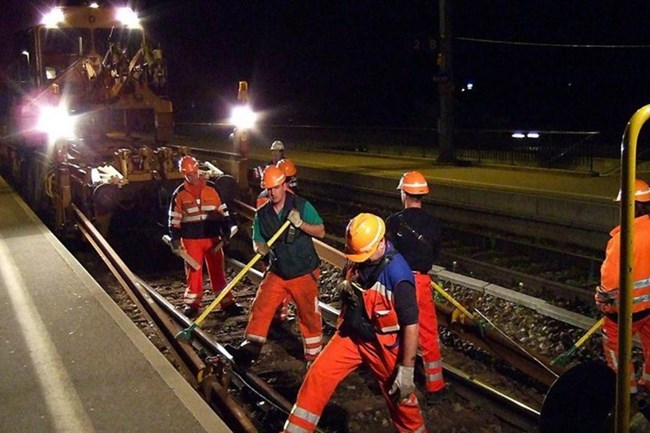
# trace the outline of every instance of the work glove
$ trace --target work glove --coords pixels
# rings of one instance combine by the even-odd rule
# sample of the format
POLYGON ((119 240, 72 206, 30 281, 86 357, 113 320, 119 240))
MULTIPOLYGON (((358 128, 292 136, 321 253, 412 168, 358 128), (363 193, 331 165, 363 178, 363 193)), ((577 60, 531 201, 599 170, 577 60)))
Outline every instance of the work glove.
POLYGON ((287 218, 295 228, 300 228, 303 223, 303 220, 301 219, 299 211, 296 209, 291 209, 291 210, 288 215, 287 218))
POLYGON ((270 250, 270 249, 267 243, 262 243, 256 242, 254 246, 255 248, 256 253, 260 254, 263 258, 269 254, 270 250))
POLYGON ((358 305, 358 298, 354 292, 354 288, 348 280, 345 280, 337 285, 336 290, 339 294, 342 302, 347 305, 355 307, 358 305))
POLYGON ((414 376, 414 367, 410 367, 399 365, 395 379, 389 391, 389 395, 392 395, 396 401, 403 402, 409 401, 409 397, 415 391, 414 376))
POLYGON ((605 290, 602 286, 598 285, 596 288, 596 292, 594 297, 597 308, 601 311, 606 313, 610 313, 615 312, 617 307, 616 303, 618 291, 612 293, 605 290))

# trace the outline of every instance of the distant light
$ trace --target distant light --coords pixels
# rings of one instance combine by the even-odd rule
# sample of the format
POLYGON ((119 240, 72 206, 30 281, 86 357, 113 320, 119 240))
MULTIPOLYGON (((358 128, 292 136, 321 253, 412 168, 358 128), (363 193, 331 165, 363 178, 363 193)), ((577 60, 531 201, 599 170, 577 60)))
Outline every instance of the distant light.
POLYGON ((123 7, 118 9, 116 19, 126 26, 136 28, 140 27, 139 19, 135 11, 128 7, 123 7))
POLYGON ((249 106, 236 106, 232 111, 230 122, 238 128, 243 129, 248 129, 253 127, 257 119, 257 114, 253 112, 249 106))
POLYGON ((43 16, 41 23, 47 27, 57 27, 58 24, 64 22, 64 16, 63 11, 60 7, 55 7, 43 16))
POLYGON ((473 90, 473 84, 472 82, 468 82, 466 85, 467 90, 473 90))
POLYGON ((89 8, 99 8, 99 6, 97 2, 92 2, 89 4, 89 8))
POLYGON ((536 139, 540 137, 540 134, 536 132, 530 132, 526 134, 527 139, 528 138, 532 138, 536 139))
POLYGON ((517 139, 525 138, 526 136, 526 135, 520 132, 516 132, 512 134, 511 137, 517 139))

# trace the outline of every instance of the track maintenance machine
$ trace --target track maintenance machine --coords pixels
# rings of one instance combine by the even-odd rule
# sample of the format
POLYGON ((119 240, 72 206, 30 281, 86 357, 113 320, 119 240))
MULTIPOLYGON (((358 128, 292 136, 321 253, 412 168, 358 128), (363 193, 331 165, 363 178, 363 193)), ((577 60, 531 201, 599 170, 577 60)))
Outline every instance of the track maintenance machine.
MULTIPOLYGON (((59 236, 74 233, 73 204, 93 219, 100 231, 107 233, 113 215, 123 209, 148 211, 165 206, 173 188, 183 176, 178 172, 178 159, 191 151, 189 147, 172 145, 174 122, 172 104, 167 95, 167 77, 165 60, 160 49, 151 46, 136 13, 131 8, 87 6, 56 7, 43 16, 41 23, 17 35, 17 58, 12 67, 8 104, 10 108, 0 142, 0 159, 3 175, 11 181, 34 210, 50 223, 59 236)), ((219 177, 225 173, 208 169, 207 175, 219 177)))

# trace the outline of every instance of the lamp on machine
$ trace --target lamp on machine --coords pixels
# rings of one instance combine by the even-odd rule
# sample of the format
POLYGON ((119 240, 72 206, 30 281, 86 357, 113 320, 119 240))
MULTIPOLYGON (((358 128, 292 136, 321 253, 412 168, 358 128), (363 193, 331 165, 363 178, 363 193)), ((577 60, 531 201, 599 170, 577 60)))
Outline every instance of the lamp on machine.
POLYGON ((58 26, 58 24, 64 22, 64 14, 62 9, 58 7, 55 7, 45 14, 43 16, 41 23, 45 26, 49 28, 53 28, 58 26))
POLYGON ((257 114, 253 112, 251 108, 246 105, 241 106, 237 106, 233 108, 230 120, 230 123, 234 125, 238 130, 242 130, 249 129, 255 126, 257 119, 257 114))
POLYGON ((134 28, 140 28, 140 21, 135 11, 128 7, 123 7, 118 9, 116 17, 117 20, 127 27, 134 28))
POLYGON ((64 105, 60 105, 56 106, 41 106, 36 129, 47 134, 49 143, 53 143, 60 139, 67 139, 76 137, 74 132, 76 121, 76 117, 70 115, 66 106, 64 105))

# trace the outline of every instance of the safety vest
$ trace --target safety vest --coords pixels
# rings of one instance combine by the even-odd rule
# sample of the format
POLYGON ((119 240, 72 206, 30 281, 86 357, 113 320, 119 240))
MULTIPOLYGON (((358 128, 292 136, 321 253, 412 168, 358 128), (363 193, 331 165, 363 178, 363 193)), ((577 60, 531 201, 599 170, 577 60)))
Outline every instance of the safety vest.
MULTIPOLYGON (((636 313, 650 309, 650 216, 644 215, 634 219, 633 261, 632 265, 633 269, 632 306, 632 313, 636 313)), ((612 301, 601 307, 604 313, 618 313, 619 305, 620 257, 620 226, 616 226, 610 233, 611 238, 608 243, 606 251, 606 257, 601 267, 601 283, 598 290, 612 301)))
POLYGON ((397 253, 393 246, 387 242, 386 245, 386 255, 389 256, 389 261, 377 277, 375 282, 370 281, 366 282, 371 285, 365 289, 362 295, 367 315, 371 322, 377 332, 386 334, 399 332, 400 328, 398 318, 394 302, 393 291, 401 281, 410 281, 415 286, 414 279, 411 269, 401 254, 397 253))
POLYGON ((169 215, 169 221, 170 229, 176 237, 181 237, 191 239, 197 239, 221 236, 223 222, 228 216, 226 205, 222 203, 216 188, 212 182, 207 182, 201 190, 198 199, 186 188, 186 181, 173 192, 169 215))
MULTIPOLYGON (((307 274, 319 267, 320 260, 315 250, 311 236, 293 226, 289 227, 273 245, 273 252, 270 256, 270 271, 286 280, 307 274)), ((268 240, 274 235, 284 222, 278 218, 272 204, 269 200, 257 210, 260 233, 264 239, 268 240)), ((281 215, 287 215, 291 209, 296 208, 303 216, 306 200, 292 194, 287 194, 281 215)))

